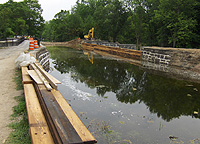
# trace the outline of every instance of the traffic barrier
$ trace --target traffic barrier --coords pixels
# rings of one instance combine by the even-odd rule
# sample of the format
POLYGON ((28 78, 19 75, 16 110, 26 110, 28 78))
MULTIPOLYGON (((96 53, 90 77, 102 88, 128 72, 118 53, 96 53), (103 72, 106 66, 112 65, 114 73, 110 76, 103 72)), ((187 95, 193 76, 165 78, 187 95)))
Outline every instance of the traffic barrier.
POLYGON ((29 46, 29 50, 34 50, 34 41, 30 41, 29 46))
POLYGON ((34 40, 34 47, 35 49, 39 48, 37 40, 34 40))

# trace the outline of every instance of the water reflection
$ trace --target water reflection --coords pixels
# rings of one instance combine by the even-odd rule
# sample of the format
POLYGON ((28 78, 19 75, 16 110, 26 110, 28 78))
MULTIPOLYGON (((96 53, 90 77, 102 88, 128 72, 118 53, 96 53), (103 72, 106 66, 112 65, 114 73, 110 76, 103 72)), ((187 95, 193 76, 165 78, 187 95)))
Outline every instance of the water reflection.
POLYGON ((53 60, 54 60, 55 68, 62 73, 71 73, 74 80, 85 84, 92 89, 96 89, 96 93, 103 98, 107 92, 115 92, 117 100, 123 103, 128 103, 133 104, 137 102, 141 103, 142 102, 146 105, 151 113, 155 113, 159 117, 168 122, 175 118, 179 118, 181 116, 191 116, 199 119, 199 110, 200 102, 199 98, 200 94, 200 88, 199 84, 192 83, 184 81, 180 81, 173 79, 151 74, 142 70, 137 66, 119 61, 111 59, 103 59, 101 56, 93 54, 91 58, 88 53, 85 56, 82 51, 77 51, 72 49, 64 48, 66 49, 58 48, 50 48, 49 51, 53 60))

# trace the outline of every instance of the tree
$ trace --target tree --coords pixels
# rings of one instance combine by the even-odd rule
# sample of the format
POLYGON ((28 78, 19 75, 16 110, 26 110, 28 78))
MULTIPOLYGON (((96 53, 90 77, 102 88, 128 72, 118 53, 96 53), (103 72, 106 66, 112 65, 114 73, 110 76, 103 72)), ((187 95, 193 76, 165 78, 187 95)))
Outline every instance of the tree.
POLYGON ((147 12, 146 1, 144 0, 127 0, 126 2, 128 3, 128 7, 131 12, 131 17, 128 18, 133 20, 131 20, 131 23, 135 24, 134 25, 134 30, 136 41, 136 46, 138 50, 141 48, 142 43, 144 43, 145 37, 147 29, 147 14, 146 10, 147 12))
POLYGON ((113 42, 116 42, 117 40, 117 36, 120 34, 121 30, 123 27, 126 21, 128 16, 124 6, 122 2, 118 0, 114 0, 110 2, 109 8, 110 10, 108 14, 108 18, 110 21, 110 29, 109 33, 111 37, 113 42))
MULTIPOLYGON (((72 8, 71 12, 66 13, 63 11, 57 14, 55 18, 49 23, 51 30, 52 38, 57 41, 66 41, 88 33, 88 30, 94 27, 95 29, 95 38, 98 39, 111 41, 123 43, 136 43, 138 50, 143 45, 155 46, 188 47, 200 47, 200 41, 199 43, 200 33, 200 11, 199 13, 200 5, 200 0, 128 0, 78 0, 75 6, 72 8)), ((24 28, 23 22, 24 21, 18 20, 19 24, 21 24, 24 28)), ((9 32, 13 32, 13 28, 9 32)))
POLYGON ((13 0, 9 0, 7 3, 3 4, 0 5, 0 23, 1 21, 0 30, 0 36, 1 40, 2 38, 4 39, 7 37, 12 37, 15 35, 29 35, 27 34, 39 36, 41 33, 43 27, 43 23, 44 21, 41 15, 42 11, 41 7, 40 6, 37 1, 26 0, 22 2, 14 2, 13 0))
POLYGON ((194 29, 195 28, 197 23, 195 19, 194 18, 196 12, 195 12, 194 8, 195 4, 195 0, 175 0, 177 1, 171 0, 160 0, 160 4, 158 9, 155 14, 155 19, 162 25, 158 30, 158 35, 159 35, 158 39, 162 39, 163 36, 163 38, 168 40, 168 44, 169 44, 173 47, 190 47, 190 43, 193 37, 195 36, 194 29))
POLYGON ((38 2, 38 0, 24 0, 24 2, 28 7, 27 11, 26 9, 26 15, 25 15, 27 26, 28 24, 28 34, 31 35, 35 35, 37 36, 42 34, 42 30, 44 25, 44 20, 42 16, 42 11, 41 6, 38 2))

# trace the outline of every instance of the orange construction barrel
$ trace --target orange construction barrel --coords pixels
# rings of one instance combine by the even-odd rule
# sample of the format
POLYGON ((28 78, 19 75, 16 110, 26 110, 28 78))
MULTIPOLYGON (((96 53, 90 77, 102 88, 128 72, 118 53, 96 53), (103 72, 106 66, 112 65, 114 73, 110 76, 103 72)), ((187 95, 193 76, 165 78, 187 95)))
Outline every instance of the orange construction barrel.
POLYGON ((30 41, 29 46, 29 50, 34 50, 34 41, 30 41))
POLYGON ((34 40, 34 47, 35 49, 39 48, 37 40, 34 40))

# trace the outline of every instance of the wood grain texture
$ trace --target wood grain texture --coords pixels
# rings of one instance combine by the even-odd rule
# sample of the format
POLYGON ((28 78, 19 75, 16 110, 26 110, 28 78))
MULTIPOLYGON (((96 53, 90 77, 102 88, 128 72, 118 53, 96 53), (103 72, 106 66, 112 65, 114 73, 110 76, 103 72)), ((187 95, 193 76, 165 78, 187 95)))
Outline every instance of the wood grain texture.
POLYGON ((43 84, 42 80, 41 80, 35 71, 36 70, 27 70, 27 73, 31 76, 29 77, 33 77, 32 78, 36 83, 40 85, 43 84))
POLYGON ((26 67, 21 67, 22 75, 22 83, 25 84, 29 84, 33 82, 33 80, 32 80, 27 72, 28 68, 26 67))
POLYGON ((34 64, 31 64, 31 66, 35 71, 38 75, 41 80, 42 80, 44 85, 45 85, 46 89, 50 91, 52 88, 49 84, 49 83, 45 78, 34 64))
POLYGON ((24 91, 26 104, 28 117, 29 123, 30 133, 32 141, 33 144, 54 144, 51 134, 48 127, 44 116, 38 100, 35 90, 33 86, 33 84, 24 84, 24 91))
POLYGON ((58 103, 62 109, 72 125, 73 125, 74 128, 84 143, 95 143, 97 142, 95 138, 93 136, 85 126, 76 114, 71 107, 64 98, 59 91, 58 91, 54 89, 51 91, 58 103))

